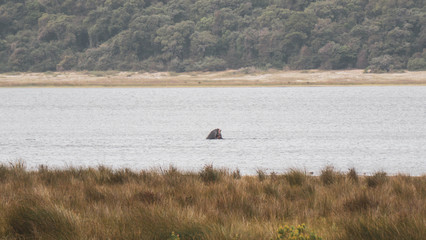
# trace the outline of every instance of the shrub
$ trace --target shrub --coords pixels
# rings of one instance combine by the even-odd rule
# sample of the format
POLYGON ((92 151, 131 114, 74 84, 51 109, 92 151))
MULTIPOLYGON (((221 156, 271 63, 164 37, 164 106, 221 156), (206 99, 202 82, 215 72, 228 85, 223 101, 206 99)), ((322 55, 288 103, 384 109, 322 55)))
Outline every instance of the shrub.
POLYGON ((196 70, 207 71, 218 71, 225 70, 227 65, 226 61, 222 59, 214 57, 206 57, 201 61, 196 64, 196 70))
POLYGON ((77 65, 78 61, 77 57, 75 55, 71 54, 72 55, 67 55, 63 56, 61 61, 56 65, 56 70, 59 71, 63 71, 70 70, 73 68, 77 65))
POLYGON ((305 224, 301 224, 296 227, 292 226, 284 225, 286 226, 279 227, 277 235, 276 240, 286 239, 287 240, 321 240, 322 238, 313 233, 310 232, 306 230, 305 224))
POLYGON ((388 72, 392 70, 393 66, 392 67, 393 61, 393 60, 391 56, 389 55, 385 55, 378 57, 374 58, 371 60, 369 68, 372 70, 370 71, 376 73, 383 72, 388 72))
POLYGON ((413 71, 417 71, 426 70, 426 59, 424 58, 414 58, 409 60, 407 66, 408 70, 413 71))
POLYGON ((169 71, 173 71, 178 73, 180 72, 184 72, 186 71, 186 67, 191 64, 189 64, 187 61, 180 60, 182 59, 174 58, 176 59, 171 60, 169 65, 168 68, 169 71))
POLYGON ((170 238, 169 236, 168 240, 180 240, 179 234, 174 234, 176 233, 172 232, 170 238))

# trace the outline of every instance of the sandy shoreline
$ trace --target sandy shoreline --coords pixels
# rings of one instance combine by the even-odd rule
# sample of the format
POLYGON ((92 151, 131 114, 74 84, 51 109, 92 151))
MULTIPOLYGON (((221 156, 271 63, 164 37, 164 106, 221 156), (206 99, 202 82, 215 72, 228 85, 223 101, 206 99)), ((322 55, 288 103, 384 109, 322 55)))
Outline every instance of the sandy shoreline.
POLYGON ((160 72, 154 73, 124 72, 111 71, 99 72, 57 72, 35 73, 6 73, 0 74, 0 87, 204 87, 263 86, 310 86, 333 85, 426 85, 426 71, 413 72, 373 74, 365 73, 361 70, 326 71, 316 70, 294 71, 286 71, 272 70, 264 71, 241 69, 243 70, 232 70, 217 72, 201 72, 179 73, 160 72))

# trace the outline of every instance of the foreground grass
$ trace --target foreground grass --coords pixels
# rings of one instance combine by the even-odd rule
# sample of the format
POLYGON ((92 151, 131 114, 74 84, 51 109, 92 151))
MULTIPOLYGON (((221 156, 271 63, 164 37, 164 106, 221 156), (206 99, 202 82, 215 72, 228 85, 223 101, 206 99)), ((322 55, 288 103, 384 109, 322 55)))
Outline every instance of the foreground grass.
POLYGON ((416 177, 402 175, 388 176, 382 171, 370 176, 358 176, 354 168, 346 173, 336 171, 331 167, 324 168, 320 176, 310 176, 299 170, 291 170, 282 174, 269 174, 259 171, 257 176, 241 176, 238 171, 223 170, 207 166, 199 172, 183 172, 172 167, 168 169, 134 172, 127 169, 113 170, 104 167, 92 168, 72 168, 61 170, 50 170, 42 166, 36 171, 27 171, 21 163, 11 165, 0 165, 0 239, 7 239, 279 239, 285 239, 283 233, 294 228, 285 226, 305 226, 308 231, 326 239, 423 239, 426 234, 426 176, 416 177))

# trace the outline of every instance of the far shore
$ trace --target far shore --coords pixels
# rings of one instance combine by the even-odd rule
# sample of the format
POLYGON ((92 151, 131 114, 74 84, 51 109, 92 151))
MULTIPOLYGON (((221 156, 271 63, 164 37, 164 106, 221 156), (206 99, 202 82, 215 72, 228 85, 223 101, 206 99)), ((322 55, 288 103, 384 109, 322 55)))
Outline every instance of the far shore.
POLYGON ((0 74, 0 87, 228 87, 251 86, 255 87, 304 86, 375 85, 426 85, 426 71, 418 71, 414 72, 408 71, 397 73, 379 73, 381 74, 366 73, 362 70, 336 70, 332 71, 314 70, 300 70, 296 71, 241 69, 215 72, 187 72, 183 73, 165 72, 157 72, 153 73, 143 72, 96 71, 68 72, 21 73, 4 73, 0 74))

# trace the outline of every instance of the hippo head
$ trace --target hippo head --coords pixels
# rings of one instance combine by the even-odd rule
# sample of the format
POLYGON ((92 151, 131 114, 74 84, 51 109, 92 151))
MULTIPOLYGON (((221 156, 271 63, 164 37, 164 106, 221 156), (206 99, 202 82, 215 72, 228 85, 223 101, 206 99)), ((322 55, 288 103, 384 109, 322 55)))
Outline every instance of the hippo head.
POLYGON ((212 130, 209 135, 208 135, 206 139, 223 139, 222 137, 221 130, 217 128, 217 129, 212 130))

